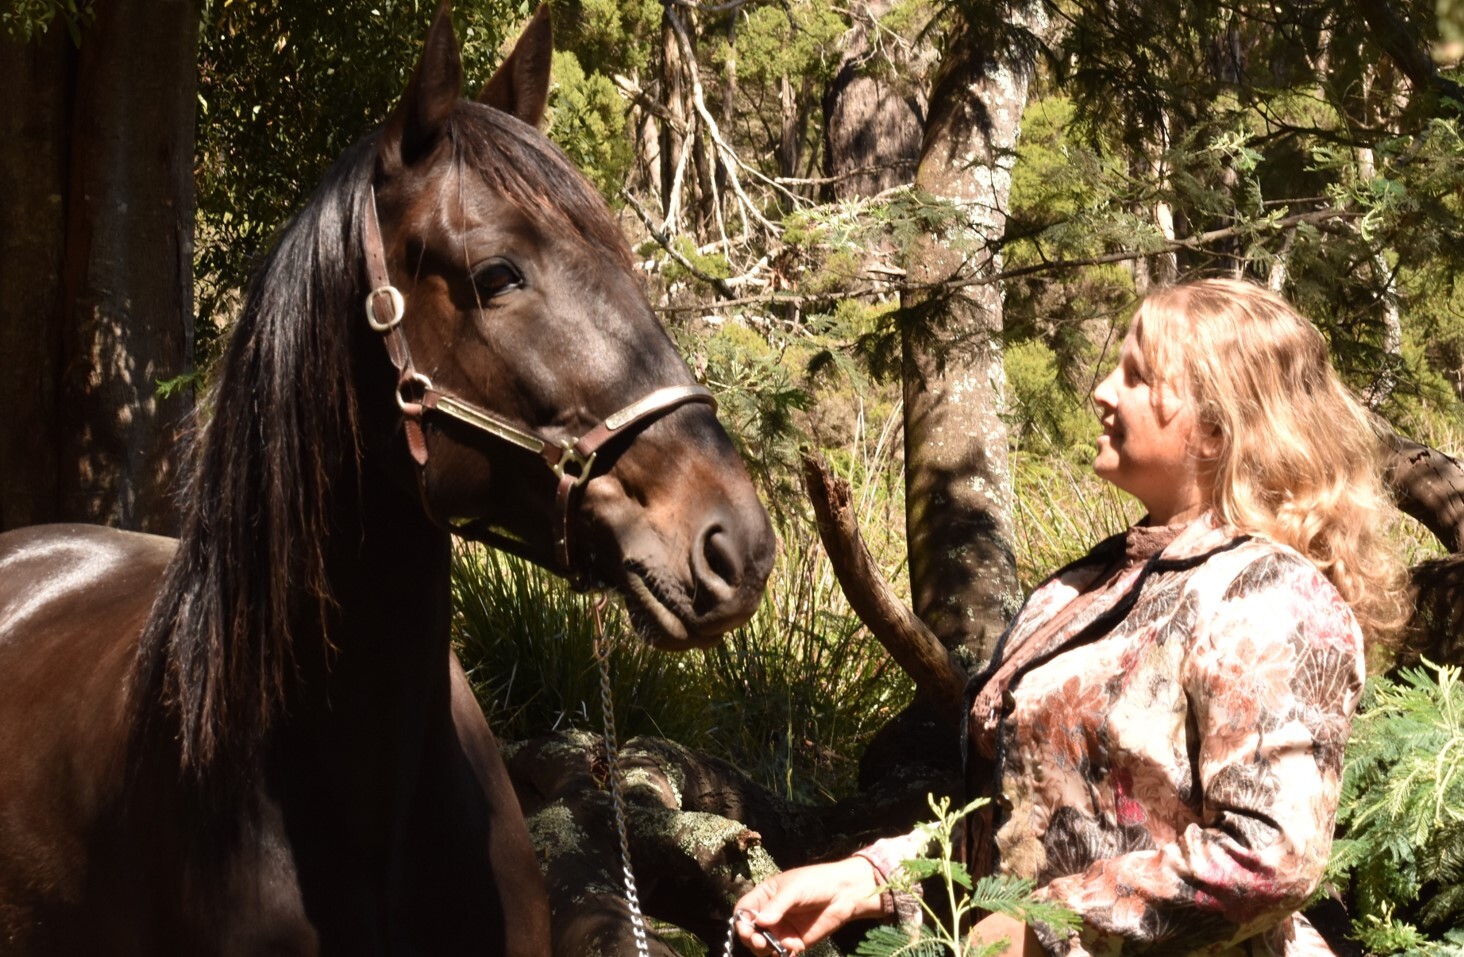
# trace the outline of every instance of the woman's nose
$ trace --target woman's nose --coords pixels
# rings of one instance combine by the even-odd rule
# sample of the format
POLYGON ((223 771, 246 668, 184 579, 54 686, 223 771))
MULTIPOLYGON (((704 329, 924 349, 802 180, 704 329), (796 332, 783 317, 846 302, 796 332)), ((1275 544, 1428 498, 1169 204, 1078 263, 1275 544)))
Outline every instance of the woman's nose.
POLYGON ((1092 392, 1091 399, 1096 409, 1100 412, 1114 407, 1113 394, 1113 382, 1118 369, 1114 369, 1099 382, 1092 392))

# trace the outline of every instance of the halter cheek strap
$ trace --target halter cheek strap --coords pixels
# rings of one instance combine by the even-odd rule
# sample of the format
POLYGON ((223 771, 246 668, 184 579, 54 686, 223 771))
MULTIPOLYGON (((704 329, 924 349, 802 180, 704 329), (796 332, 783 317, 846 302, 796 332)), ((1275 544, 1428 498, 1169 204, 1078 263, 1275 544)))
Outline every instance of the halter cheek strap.
MULTIPOLYGON (((404 295, 389 280, 373 188, 365 204, 364 250, 370 291, 365 300, 366 319, 371 328, 382 335, 390 361, 397 370, 396 399, 401 410, 410 453, 418 466, 425 500, 425 469, 429 458, 423 422, 427 411, 447 416, 492 437, 540 456, 557 480, 555 496, 556 521, 554 555, 556 569, 582 588, 587 581, 575 573, 570 544, 571 511, 579 488, 591 477, 598 451, 636 425, 657 418, 684 404, 697 403, 717 407, 713 393, 699 385, 661 387, 610 415, 579 438, 566 438, 556 443, 528 429, 522 428, 475 404, 435 387, 430 378, 415 368, 402 326, 405 309, 404 295)), ((526 543, 507 535, 482 519, 453 527, 455 533, 483 541, 537 562, 526 543)))

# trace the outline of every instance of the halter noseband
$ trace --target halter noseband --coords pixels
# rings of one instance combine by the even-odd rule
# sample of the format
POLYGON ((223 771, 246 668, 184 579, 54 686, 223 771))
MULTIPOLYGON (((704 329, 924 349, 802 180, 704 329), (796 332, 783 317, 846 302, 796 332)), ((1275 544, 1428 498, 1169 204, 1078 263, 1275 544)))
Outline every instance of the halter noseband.
MULTIPOLYGON (((373 187, 365 204, 364 252, 370 289, 365 304, 366 319, 371 328, 382 335, 390 360, 398 372, 396 399, 402 411, 410 453, 417 464, 425 503, 425 470, 428 454, 423 423, 424 413, 429 410, 448 416, 493 437, 539 455, 557 478, 556 511, 558 516, 554 552, 557 569, 579 587, 585 584, 584 576, 576 576, 570 549, 570 513, 575 491, 590 478, 598 451, 629 427, 661 416, 686 403, 717 404, 711 391, 699 385, 661 387, 612 414, 577 439, 566 438, 557 443, 508 422, 484 408, 436 388, 429 377, 415 369, 401 323, 405 309, 404 295, 389 282, 373 187)), ((453 531, 534 560, 524 543, 481 519, 453 527, 453 531)))

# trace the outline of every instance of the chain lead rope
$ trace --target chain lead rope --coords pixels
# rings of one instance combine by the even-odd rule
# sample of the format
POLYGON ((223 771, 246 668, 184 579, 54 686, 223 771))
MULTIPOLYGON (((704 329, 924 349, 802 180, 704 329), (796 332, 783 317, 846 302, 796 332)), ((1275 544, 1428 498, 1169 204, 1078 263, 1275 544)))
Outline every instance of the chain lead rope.
POLYGON ((609 660, 609 643, 606 639, 603 621, 603 611, 609 599, 606 595, 592 605, 595 627, 594 651, 600 671, 603 741, 626 896, 637 953, 641 957, 650 957, 644 919, 632 868, 629 848, 618 745, 611 692, 611 680, 609 660))
MULTIPOLYGON (((630 857, 619 753, 612 698, 609 658, 610 650, 603 623, 603 611, 609 599, 607 595, 594 602, 592 606, 595 627, 594 650, 600 673, 603 740, 626 897, 637 953, 641 957, 650 957, 645 925, 630 857)), ((729 918, 723 957, 733 957, 737 913, 729 918)))

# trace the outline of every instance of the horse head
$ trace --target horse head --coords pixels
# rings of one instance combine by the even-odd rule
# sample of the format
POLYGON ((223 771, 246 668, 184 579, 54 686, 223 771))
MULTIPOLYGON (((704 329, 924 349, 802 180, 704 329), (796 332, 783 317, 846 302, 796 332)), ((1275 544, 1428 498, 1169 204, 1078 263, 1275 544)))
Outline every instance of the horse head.
POLYGON ((379 134, 363 240, 368 267, 370 336, 364 350, 380 384, 361 396, 364 438, 390 446, 395 469, 416 488, 429 517, 461 533, 506 546, 583 584, 606 584, 621 592, 643 637, 665 647, 703 646, 751 617, 769 572, 774 547, 771 526, 736 451, 716 419, 710 393, 698 385, 649 306, 617 222, 600 195, 539 130, 548 94, 551 31, 546 8, 541 8, 477 102, 462 100, 459 52, 445 3, 437 14, 407 91, 379 134))

